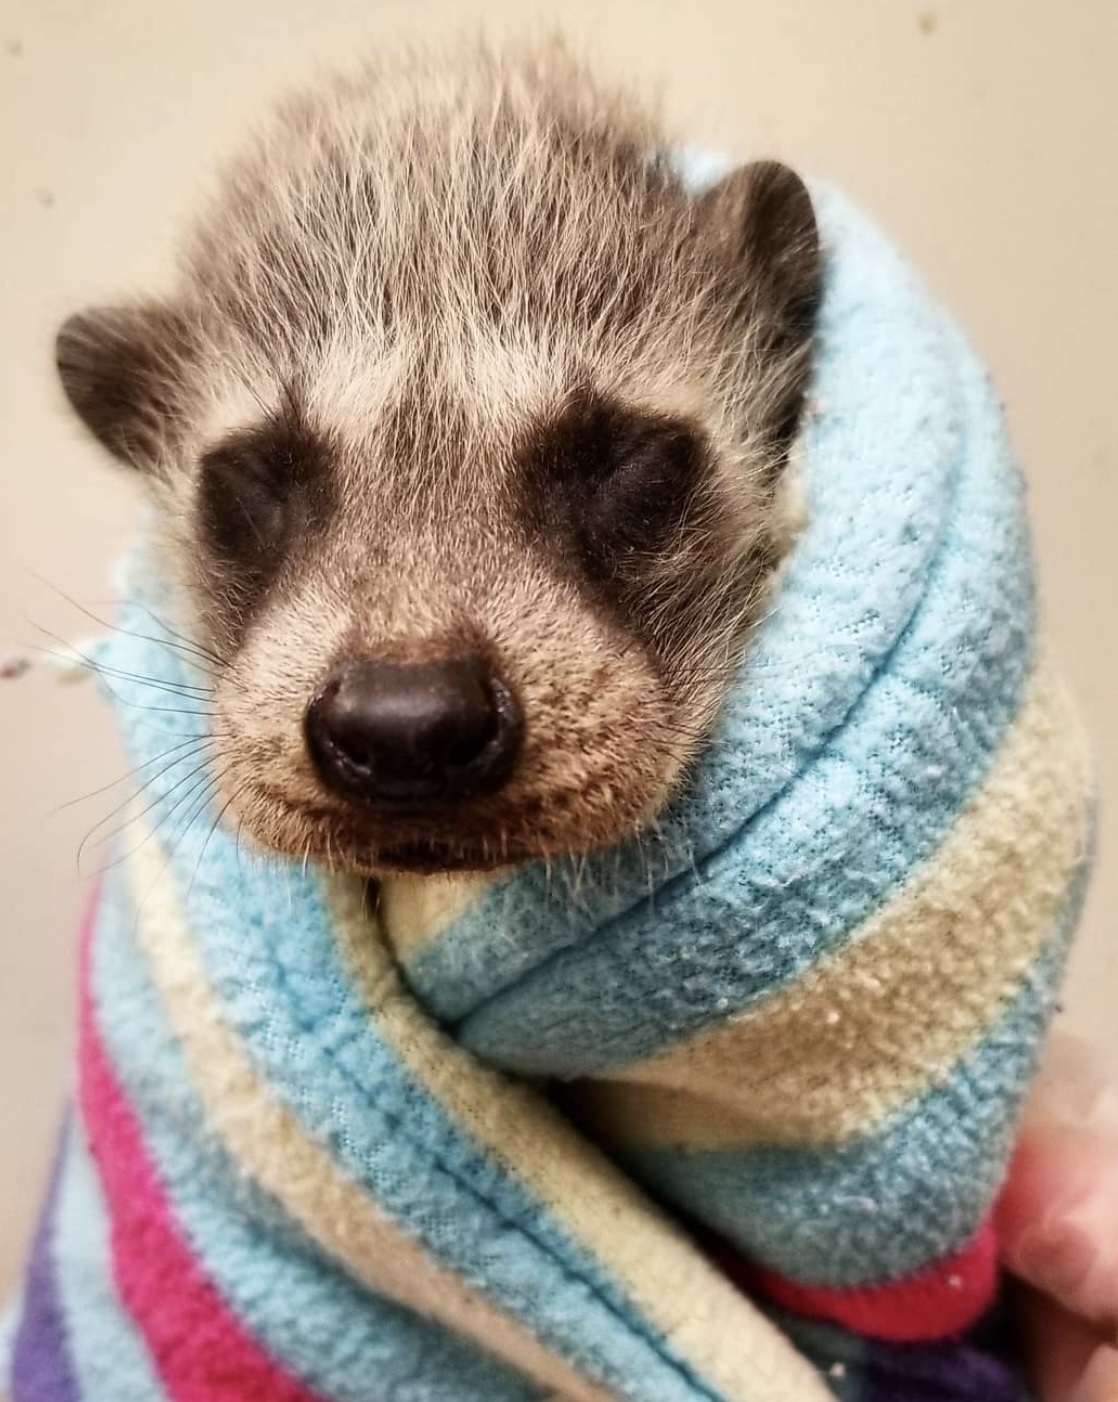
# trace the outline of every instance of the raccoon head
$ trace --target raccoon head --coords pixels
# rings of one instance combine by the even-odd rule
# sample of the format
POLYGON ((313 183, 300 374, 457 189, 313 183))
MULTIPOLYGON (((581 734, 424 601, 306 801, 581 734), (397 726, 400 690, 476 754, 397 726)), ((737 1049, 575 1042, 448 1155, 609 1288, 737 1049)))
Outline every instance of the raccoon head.
POLYGON ((185 583, 193 633, 215 659, 213 761, 230 813, 264 845, 357 872, 477 870, 610 844, 655 819, 703 743, 737 667, 781 550, 776 499, 806 383, 821 261, 811 201, 799 178, 776 163, 747 164, 698 197, 683 184, 657 122, 559 52, 505 57, 474 51, 389 61, 290 99, 234 166, 188 242, 179 287, 168 300, 76 315, 60 331, 57 362, 70 403, 105 447, 143 472, 158 504, 167 554, 185 583))

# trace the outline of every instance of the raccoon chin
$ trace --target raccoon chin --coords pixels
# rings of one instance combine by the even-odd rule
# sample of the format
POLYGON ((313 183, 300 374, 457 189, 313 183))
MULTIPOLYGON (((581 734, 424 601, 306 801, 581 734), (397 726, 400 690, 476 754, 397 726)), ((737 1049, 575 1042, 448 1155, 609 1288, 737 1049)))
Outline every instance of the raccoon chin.
POLYGON ((242 829, 260 848, 291 859, 318 865, 333 872, 372 879, 392 875, 420 875, 488 873, 520 866, 547 855, 534 844, 501 832, 496 837, 443 835, 402 834, 402 840, 386 839, 384 832, 373 832, 331 808, 294 802, 273 792, 259 793, 235 816, 242 829))
POLYGON ((477 847, 447 843, 434 840, 422 840, 381 848, 376 853, 375 868, 380 875, 421 875, 487 873, 517 867, 541 855, 537 853, 517 855, 505 851, 492 851, 483 846, 477 847))

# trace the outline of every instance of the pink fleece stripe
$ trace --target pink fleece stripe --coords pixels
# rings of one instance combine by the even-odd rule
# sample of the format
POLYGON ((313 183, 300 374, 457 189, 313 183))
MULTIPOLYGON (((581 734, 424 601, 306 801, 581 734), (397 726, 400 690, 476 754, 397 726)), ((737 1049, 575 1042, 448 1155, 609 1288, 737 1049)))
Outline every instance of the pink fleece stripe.
POLYGON ((838 1324, 870 1338, 896 1343, 937 1341, 959 1335, 978 1322, 994 1302, 998 1283, 997 1244, 992 1221, 985 1222, 969 1242, 951 1256, 905 1278, 881 1285, 846 1289, 802 1285, 755 1266, 729 1268, 739 1282, 794 1313, 838 1324))
POLYGON ((92 989, 91 956, 95 909, 92 905, 82 935, 79 1023, 79 1102, 109 1208, 114 1273, 120 1295, 145 1337, 162 1380, 173 1402, 236 1402, 266 1398, 271 1402, 322 1402, 320 1397, 294 1380, 263 1351, 230 1310, 204 1272, 179 1227, 144 1143, 141 1125, 116 1078, 98 1029, 92 989))

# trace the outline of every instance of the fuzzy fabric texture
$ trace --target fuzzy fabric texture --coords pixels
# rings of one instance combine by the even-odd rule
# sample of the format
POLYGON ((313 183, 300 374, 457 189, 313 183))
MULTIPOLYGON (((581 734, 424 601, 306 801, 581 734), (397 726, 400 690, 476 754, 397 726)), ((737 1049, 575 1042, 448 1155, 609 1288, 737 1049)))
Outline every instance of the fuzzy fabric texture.
MULTIPOLYGON (((811 408, 802 441, 809 520, 694 781, 652 836, 575 864, 527 869, 460 904, 417 898, 392 913, 393 949, 365 907, 361 884, 246 852, 207 808, 210 790, 188 743, 204 723, 166 706, 160 684, 191 679, 188 661, 156 622, 169 612, 158 572, 140 555, 120 625, 100 653, 132 756, 149 784, 122 857, 96 892, 83 941, 78 1092, 32 1258, 7 1372, 15 1402, 543 1402, 912 1402, 1015 1402, 1021 1388, 990 1319, 998 1282, 991 1214, 1080 901, 1089 857, 1091 782, 1082 735, 1036 632, 1031 557, 1020 482, 989 380, 958 332, 876 228, 836 193, 816 191, 827 268, 811 408)), ((696 184, 718 172, 694 159, 696 184)))

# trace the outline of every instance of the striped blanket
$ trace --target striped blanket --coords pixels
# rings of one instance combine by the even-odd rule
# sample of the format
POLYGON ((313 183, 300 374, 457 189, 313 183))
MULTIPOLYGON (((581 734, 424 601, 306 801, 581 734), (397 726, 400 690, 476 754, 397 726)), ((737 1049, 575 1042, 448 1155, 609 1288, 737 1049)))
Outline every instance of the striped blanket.
POLYGON ((189 661, 159 625, 176 607, 151 557, 136 557, 119 625, 99 657, 146 795, 92 900, 82 941, 77 1085, 5 1366, 14 1402, 678 1402, 1010 1402, 1021 1392, 995 1323, 996 1245, 989 1223, 1039 1039, 1050 1014, 1088 863, 1091 784, 1081 736, 1035 626, 1031 557, 1019 479, 987 378, 957 331, 882 236, 837 194, 816 193, 828 266, 812 402, 802 444, 809 519, 700 768, 653 834, 588 859, 525 869, 494 884, 397 883, 373 911, 362 883, 249 851, 214 809, 203 719, 162 689, 192 680, 189 661))

